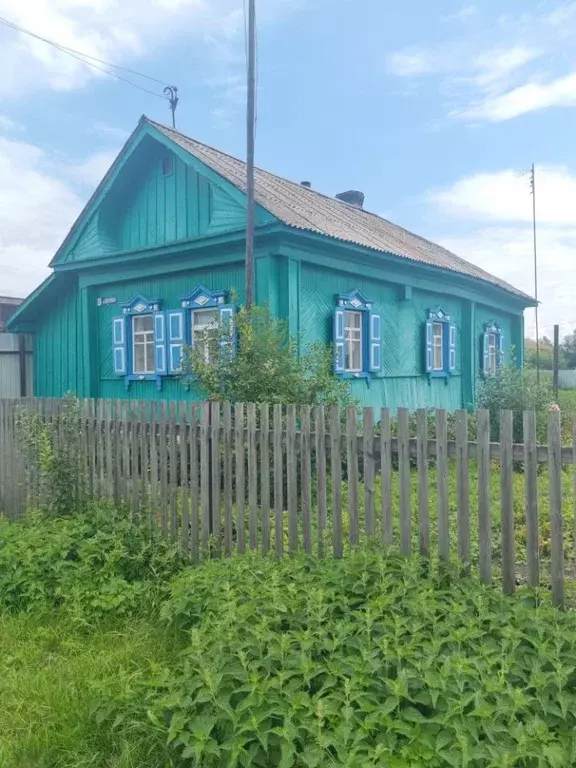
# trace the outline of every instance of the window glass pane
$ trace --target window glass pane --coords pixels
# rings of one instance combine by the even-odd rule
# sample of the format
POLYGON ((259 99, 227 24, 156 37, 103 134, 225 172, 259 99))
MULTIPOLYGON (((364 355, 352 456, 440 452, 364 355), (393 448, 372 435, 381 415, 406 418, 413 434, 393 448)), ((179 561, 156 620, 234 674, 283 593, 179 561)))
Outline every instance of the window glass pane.
POLYGON ((132 317, 133 353, 133 373, 138 374, 152 374, 155 372, 154 351, 154 332, 153 328, 154 320, 152 315, 145 315, 132 317))
POLYGON ((362 316, 360 312, 350 311, 346 311, 344 317, 345 359, 345 370, 349 372, 362 372, 362 316))
POLYGON ((219 333, 219 323, 218 325, 219 314, 218 310, 197 310, 192 313, 192 321, 193 343, 194 347, 206 363, 210 363, 217 349, 217 345, 219 333))
POLYGON ((433 360, 434 364, 434 370, 444 370, 443 351, 443 323, 433 323, 433 350, 434 356, 433 360))
POLYGON ((135 332, 140 332, 153 331, 153 319, 152 315, 145 315, 143 316, 135 316, 133 319, 133 326, 135 332))
POLYGON ((496 374, 496 335, 492 333, 488 335, 488 349, 489 359, 488 363, 489 367, 489 374, 496 374))

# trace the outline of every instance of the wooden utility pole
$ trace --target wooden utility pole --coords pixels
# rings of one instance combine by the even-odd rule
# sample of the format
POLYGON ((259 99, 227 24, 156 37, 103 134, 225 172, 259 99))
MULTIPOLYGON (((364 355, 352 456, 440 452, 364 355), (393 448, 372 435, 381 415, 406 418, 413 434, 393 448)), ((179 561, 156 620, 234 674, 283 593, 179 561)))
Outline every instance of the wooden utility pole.
POLYGON ((557 403, 558 399, 559 379, 559 325, 554 325, 553 346, 553 388, 554 398, 557 403))
POLYGON ((255 75, 255 53, 256 41, 255 0, 248 0, 248 64, 247 97, 247 175, 246 183, 247 191, 246 238, 245 273, 245 289, 246 293, 245 302, 247 309, 251 309, 254 302, 254 222, 255 215, 254 192, 254 160, 256 84, 255 75))
POLYGON ((535 313, 536 350, 536 360, 537 380, 538 384, 540 380, 540 370, 539 365, 540 361, 539 350, 539 333, 538 310, 538 284, 537 261, 537 248, 536 225, 536 203, 535 180, 535 167, 533 162, 531 169, 531 192, 533 199, 533 243, 534 265, 534 297, 536 302, 535 313))

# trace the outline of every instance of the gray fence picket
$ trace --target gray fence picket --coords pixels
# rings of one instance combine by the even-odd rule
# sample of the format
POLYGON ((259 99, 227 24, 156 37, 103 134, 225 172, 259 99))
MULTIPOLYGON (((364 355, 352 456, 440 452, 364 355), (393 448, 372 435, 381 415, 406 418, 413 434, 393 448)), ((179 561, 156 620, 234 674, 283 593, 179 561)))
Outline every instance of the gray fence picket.
POLYGON ((515 591, 515 559, 514 536, 513 485, 513 457, 512 453, 513 437, 513 415, 511 411, 507 410, 500 413, 500 442, 501 448, 500 471, 501 517, 501 539, 503 591, 508 595, 515 591))
POLYGON ((358 544, 359 538, 358 499, 359 495, 358 484, 359 484, 358 467, 358 450, 357 427, 356 409, 353 405, 347 408, 346 417, 346 448, 348 483, 348 503, 349 525, 349 540, 351 545, 358 544))
POLYGON ((551 579, 552 601, 554 605, 564 609, 564 560, 563 537, 562 488, 561 436, 560 410, 551 409, 548 414, 548 442, 549 460, 548 464, 549 478, 550 524, 551 566, 551 579))
POLYGON ((402 555, 410 556, 411 552, 411 497, 409 439, 409 411, 404 408, 399 408, 397 413, 398 427, 398 456, 400 503, 400 542, 402 555))
POLYGON ((429 500, 428 465, 428 430, 427 413, 425 409, 419 409, 416 414, 417 436, 417 461, 418 483, 418 511, 419 533, 419 546, 420 554, 428 557, 430 550, 429 500))
POLYGON ((286 463, 287 485, 288 519, 288 528, 289 550, 290 554, 295 554, 298 550, 298 498, 297 475, 296 438, 296 408, 293 404, 286 407, 286 463))
POLYGON ((267 554, 270 547, 270 412, 268 404, 261 404, 260 409, 260 444, 259 448, 260 458, 260 500, 262 524, 262 550, 263 554, 267 554))
POLYGON ((363 444, 362 448, 363 456, 364 484, 364 499, 365 531, 366 535, 370 537, 374 535, 375 531, 374 514, 374 493, 375 473, 374 450, 374 425, 373 410, 371 407, 363 408, 363 444))
POLYGON ((245 482, 245 450, 244 427, 244 406, 240 403, 235 404, 234 417, 235 441, 235 482, 237 517, 237 545, 239 553, 244 553, 245 549, 245 537, 246 531, 245 508, 246 495, 245 482))
POLYGON ((325 410, 323 404, 315 407, 314 427, 315 431, 315 450, 317 485, 317 515, 318 537, 317 547, 319 556, 323 556, 324 552, 324 538, 325 534, 327 513, 326 466, 326 440, 325 417, 325 410))
POLYGON ((233 471, 232 463, 233 459, 232 436, 232 414, 230 402, 223 403, 223 471, 224 493, 224 551, 227 556, 231 555, 233 548, 233 471))
POLYGON ((342 458, 341 451, 342 447, 341 442, 341 414, 339 406, 334 406, 331 411, 330 418, 330 450, 332 489, 332 528, 333 550, 335 557, 341 557, 343 553, 342 530, 342 458))
POLYGON ((490 414, 488 410, 480 409, 477 416, 477 437, 478 453, 477 457, 478 471, 478 530, 479 552, 479 571, 481 580, 486 584, 491 584, 492 580, 491 551, 491 514, 490 491, 490 414))
POLYGON ((457 504, 458 538, 458 558, 463 563, 465 572, 469 572, 470 564, 470 513, 469 480, 468 431, 468 413, 464 410, 457 410, 456 415, 456 454, 457 504))
POLYGON ((282 406, 276 403, 273 408, 273 457, 274 491, 275 533, 275 549, 277 557, 282 557, 283 553, 283 521, 284 505, 283 500, 284 496, 283 491, 284 480, 283 475, 283 455, 282 432, 282 406))
POLYGON ((393 542, 392 494, 392 450, 391 429, 390 410, 382 407, 380 417, 380 449, 381 471, 382 507, 381 513, 382 517, 382 541, 385 546, 390 546, 393 542))
POLYGON ((311 521, 312 499, 311 474, 311 421, 310 406, 301 406, 301 429, 300 456, 301 478, 301 496, 302 518, 303 540, 304 551, 308 554, 312 554, 312 540, 311 521))
POLYGON ((248 480, 249 525, 249 541, 251 550, 256 550, 258 546, 258 504, 257 493, 258 487, 257 483, 258 477, 257 449, 256 432, 256 405, 252 403, 247 405, 247 458, 248 480))
POLYGON ((221 551, 221 540, 222 536, 221 523, 221 484, 222 480, 221 463, 221 448, 220 444, 221 436, 221 410, 219 401, 212 401, 210 412, 210 462, 211 484, 211 530, 213 538, 214 555, 220 555, 221 551))
POLYGON ((436 446, 437 468, 437 492, 438 514, 438 552, 441 559, 450 560, 449 506, 448 486, 447 447, 447 418, 445 409, 437 409, 436 414, 436 446))
POLYGON ((537 477, 538 469, 536 455, 536 414, 532 411, 524 412, 523 419, 524 463, 525 491, 526 523, 527 569, 527 581, 529 586, 538 587, 540 582, 539 553, 538 493, 537 484, 537 477))

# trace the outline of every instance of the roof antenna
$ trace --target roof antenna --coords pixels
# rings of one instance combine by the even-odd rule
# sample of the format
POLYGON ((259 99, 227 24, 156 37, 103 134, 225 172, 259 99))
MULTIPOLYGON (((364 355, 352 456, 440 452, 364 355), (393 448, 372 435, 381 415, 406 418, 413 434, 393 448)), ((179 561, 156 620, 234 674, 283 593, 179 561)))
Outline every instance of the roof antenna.
POLYGON ((167 96, 169 103, 169 107, 172 113, 172 122, 173 128, 176 128, 175 116, 175 112, 178 105, 179 100, 178 93, 178 88, 175 86, 168 86, 164 88, 163 93, 167 96))

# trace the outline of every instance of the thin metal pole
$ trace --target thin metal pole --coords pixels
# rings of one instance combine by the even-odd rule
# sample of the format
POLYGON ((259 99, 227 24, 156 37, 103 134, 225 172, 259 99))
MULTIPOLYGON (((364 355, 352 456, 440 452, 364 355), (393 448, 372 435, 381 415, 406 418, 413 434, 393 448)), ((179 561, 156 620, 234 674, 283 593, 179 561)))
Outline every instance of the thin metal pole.
POLYGON ((533 200, 533 240, 534 262, 534 297, 536 302, 535 313, 536 350, 537 383, 540 383, 540 367, 539 344, 539 332, 538 309, 538 283, 537 260, 537 245, 536 222, 536 206, 535 167, 533 162, 531 170, 531 189, 533 200))
POLYGON ((248 5, 248 71, 247 94, 247 178, 246 182, 247 190, 246 243, 246 262, 245 266, 246 292, 245 302, 247 309, 251 308, 254 302, 254 168, 255 115, 255 47, 256 43, 255 36, 255 0, 249 0, 248 5))

